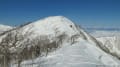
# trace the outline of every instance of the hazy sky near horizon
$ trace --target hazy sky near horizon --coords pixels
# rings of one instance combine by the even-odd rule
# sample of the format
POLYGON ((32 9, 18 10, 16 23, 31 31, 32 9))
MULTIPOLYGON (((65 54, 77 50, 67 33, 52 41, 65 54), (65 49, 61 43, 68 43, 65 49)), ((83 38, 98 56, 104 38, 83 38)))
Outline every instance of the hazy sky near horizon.
POLYGON ((113 27, 119 27, 120 25, 120 0, 0 0, 0 24, 13 25, 11 26, 23 24, 27 22, 32 21, 38 20, 49 16, 57 16, 59 15, 64 16, 70 19, 76 23, 81 25, 84 26, 91 26, 106 27, 104 26, 113 27))

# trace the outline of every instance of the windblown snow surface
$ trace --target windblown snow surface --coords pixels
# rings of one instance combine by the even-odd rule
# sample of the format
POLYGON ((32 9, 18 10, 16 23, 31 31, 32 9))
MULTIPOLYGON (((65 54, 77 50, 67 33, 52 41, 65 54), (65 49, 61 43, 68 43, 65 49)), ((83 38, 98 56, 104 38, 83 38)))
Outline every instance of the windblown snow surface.
MULTIPOLYGON (((107 39, 101 38, 97 38, 97 39, 93 37, 87 33, 80 27, 74 24, 73 22, 66 18, 62 16, 54 16, 50 17, 40 20, 37 21, 24 26, 21 28, 23 33, 28 30, 33 32, 34 33, 29 36, 30 38, 34 38, 40 35, 45 35, 50 37, 48 38, 52 41, 51 42, 58 36, 65 33, 68 36, 66 37, 65 37, 63 42, 61 43, 61 47, 51 52, 48 55, 40 57, 42 56, 40 56, 34 59, 31 59, 22 61, 21 66, 22 67, 119 67, 120 65, 120 61, 117 56, 113 56, 110 51, 108 53, 104 50, 107 50, 106 47, 109 48, 108 46, 104 47, 104 42, 102 42, 106 40, 107 39), (72 36, 74 38, 71 40, 72 36)), ((114 53, 119 56, 120 56, 119 53, 120 51, 118 52, 114 52, 119 50, 120 49, 113 48, 115 49, 110 49, 108 50, 115 51, 112 53, 114 53)), ((10 67, 17 67, 17 64, 11 62, 10 67)))

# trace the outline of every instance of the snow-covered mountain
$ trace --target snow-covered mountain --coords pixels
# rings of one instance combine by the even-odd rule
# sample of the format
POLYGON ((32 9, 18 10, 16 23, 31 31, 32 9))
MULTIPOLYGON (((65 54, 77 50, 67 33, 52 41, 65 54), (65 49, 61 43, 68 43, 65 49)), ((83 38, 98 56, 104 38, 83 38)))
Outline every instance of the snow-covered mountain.
MULTIPOLYGON (((9 54, 10 55, 6 58, 10 58, 9 63, 8 61, 8 66, 13 67, 21 66, 22 67, 91 67, 104 66, 109 67, 118 66, 120 62, 116 55, 114 56, 108 52, 107 53, 108 48, 104 47, 102 44, 102 42, 100 42, 96 39, 87 33, 79 26, 73 23, 73 22, 66 18, 62 16, 51 16, 53 17, 48 17, 44 19, 40 20, 34 22, 20 27, 16 27, 15 29, 8 32, 2 35, 1 36, 2 41, 0 42, 5 41, 9 42, 6 44, 3 43, 3 45, 8 45, 7 49, 3 49, 4 50, 6 50, 9 54), (17 39, 17 43, 16 41, 17 39), (10 36, 12 37, 9 37, 10 36), (10 39, 12 40, 9 40, 10 39)), ((1 56, 3 55, 4 57, 4 54, 1 53, 1 56)), ((2 47, 1 45, 0 48, 2 47)), ((1 50, 2 53, 2 49, 1 50)), ((0 60, 1 62, 1 58, 0 60)))
POLYGON ((0 33, 1 33, 8 30, 12 29, 13 27, 5 25, 0 24, 0 33))

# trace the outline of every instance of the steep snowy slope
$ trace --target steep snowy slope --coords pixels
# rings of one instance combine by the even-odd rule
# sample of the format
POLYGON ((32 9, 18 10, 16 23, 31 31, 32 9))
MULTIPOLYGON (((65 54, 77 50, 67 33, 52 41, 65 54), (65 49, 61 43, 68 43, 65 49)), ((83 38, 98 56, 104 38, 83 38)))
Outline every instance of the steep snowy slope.
POLYGON ((104 45, 104 47, 108 48, 110 53, 113 53, 111 54, 115 55, 120 58, 120 32, 118 31, 113 31, 115 32, 111 31, 102 31, 102 33, 98 33, 97 35, 97 32, 95 36, 94 34, 95 34, 93 31, 92 35, 96 37, 97 40, 103 43, 102 45, 104 45), (101 34, 103 35, 100 35, 101 34))
POLYGON ((97 38, 98 40, 102 42, 105 47, 109 49, 109 52, 113 54, 114 55, 116 55, 120 60, 120 36, 114 36, 112 37, 101 37, 97 38))
POLYGON ((111 54, 117 56, 119 59, 120 57, 120 31, 118 30, 119 31, 114 31, 100 30, 102 31, 97 30, 90 33, 90 34, 95 37, 96 37, 97 40, 103 43, 101 44, 105 46, 103 47, 106 47, 111 54))
MULTIPOLYGON (((62 16, 52 16, 54 17, 49 17, 29 24, 18 28, 14 30, 11 32, 9 32, 13 34, 17 33, 15 31, 19 32, 19 36, 21 34, 28 34, 25 37, 26 39, 20 39, 22 41, 19 41, 15 44, 14 45, 10 43, 6 45, 11 45, 14 47, 9 47, 8 50, 11 56, 16 53, 19 55, 22 55, 17 53, 23 53, 21 54, 26 55, 21 58, 22 59, 20 64, 21 66, 22 67, 90 67, 103 66, 110 67, 119 65, 120 61, 115 57, 117 56, 112 56, 111 54, 107 53, 105 47, 101 46, 103 45, 93 37, 88 34, 81 28, 68 19, 62 16), (28 58, 32 53, 32 57, 34 53, 29 49, 34 48, 34 46, 36 46, 38 47, 34 49, 36 49, 40 46, 45 47, 43 46, 47 47, 47 50, 51 50, 54 46, 56 48, 51 51, 46 55, 43 53, 42 52, 43 55, 36 56, 35 58, 31 57, 33 58, 26 59, 27 56, 28 58), (30 50, 26 53, 24 53, 26 49, 30 50), (39 44, 36 44, 38 40, 40 41, 39 44), (32 41, 29 44, 29 40, 32 41), (38 39, 40 36, 40 40, 38 39), (28 40, 26 40, 28 38, 30 39, 28 40), (59 48, 56 47, 58 47, 59 45, 59 48), (28 53, 29 55, 27 55, 28 53), (36 43, 33 43, 34 42, 36 43), (22 43, 24 44, 21 44, 22 43), (57 43, 57 46, 56 45, 57 43)), ((16 67, 20 65, 17 62, 17 61, 10 57, 12 59, 10 63, 10 66, 12 67, 16 67)), ((14 37, 13 35, 12 37, 14 37)), ((40 49, 42 49, 41 47, 40 49)), ((4 37, 3 38, 4 40, 4 37)), ((39 53, 39 50, 38 51, 39 53)))
POLYGON ((1 33, 10 29, 12 29, 12 27, 5 25, 0 24, 0 33, 1 33))
POLYGON ((116 65, 116 66, 119 65, 119 61, 116 59, 113 60, 113 57, 103 52, 98 48, 94 46, 86 41, 81 39, 79 39, 80 41, 76 43, 71 45, 68 43, 64 43, 64 45, 59 49, 51 53, 47 56, 43 57, 39 57, 33 60, 25 61, 21 63, 22 67, 33 67, 31 66, 36 67, 112 67, 116 65))

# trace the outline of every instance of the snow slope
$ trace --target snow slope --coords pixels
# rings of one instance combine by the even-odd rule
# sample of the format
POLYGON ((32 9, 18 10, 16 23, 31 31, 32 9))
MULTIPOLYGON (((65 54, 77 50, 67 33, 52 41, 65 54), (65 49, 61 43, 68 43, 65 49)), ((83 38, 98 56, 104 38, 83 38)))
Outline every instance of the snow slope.
POLYGON ((63 48, 58 49, 58 50, 51 53, 47 56, 40 58, 42 57, 35 58, 37 59, 22 62, 22 67, 32 67, 31 63, 32 65, 33 63, 33 67, 98 67, 96 66, 100 67, 98 66, 103 67, 112 67, 116 65, 116 67, 119 63, 119 61, 116 61, 118 60, 114 58, 114 60, 111 58, 113 57, 103 52, 98 48, 94 46, 86 41, 81 39, 79 39, 80 41, 76 43, 71 45, 68 43, 63 43, 65 44, 61 47, 63 48))
MULTIPOLYGON (((40 20, 37 21, 24 26, 18 29, 15 29, 22 33, 21 34, 32 33, 27 37, 33 39, 34 39, 40 36, 47 36, 51 43, 52 42, 57 42, 57 40, 59 40, 58 36, 65 34, 66 36, 65 38, 64 36, 62 43, 58 44, 61 45, 60 48, 58 48, 55 50, 51 52, 46 56, 40 56, 33 59, 26 60, 22 61, 21 66, 22 67, 91 67, 102 66, 109 67, 118 66, 120 62, 116 57, 117 56, 112 56, 111 54, 107 53, 104 51, 105 49, 100 42, 95 39, 95 38, 88 34, 81 28, 73 23, 73 22, 66 18, 62 16, 51 16, 53 17, 48 17, 44 19, 40 20)), ((26 46, 33 46, 30 44, 25 45, 27 44, 19 45, 18 43, 17 47, 22 47, 18 50, 17 48, 15 51, 24 50, 22 49, 26 46)), ((13 67, 17 67, 17 64, 11 62, 10 66, 13 67)), ((15 31, 11 32, 14 33, 14 32, 15 31)))
POLYGON ((120 42, 120 31, 103 31, 105 30, 101 31, 96 31, 98 30, 95 31, 91 33, 90 34, 94 36, 94 38, 95 36, 97 40, 103 43, 102 46, 103 44, 105 48, 106 47, 109 51, 111 53, 114 55, 116 55, 119 59, 120 57, 120 45, 118 44, 120 44, 119 40, 120 42))
POLYGON ((1 33, 8 30, 12 29, 12 27, 10 26, 0 24, 0 33, 1 33))

